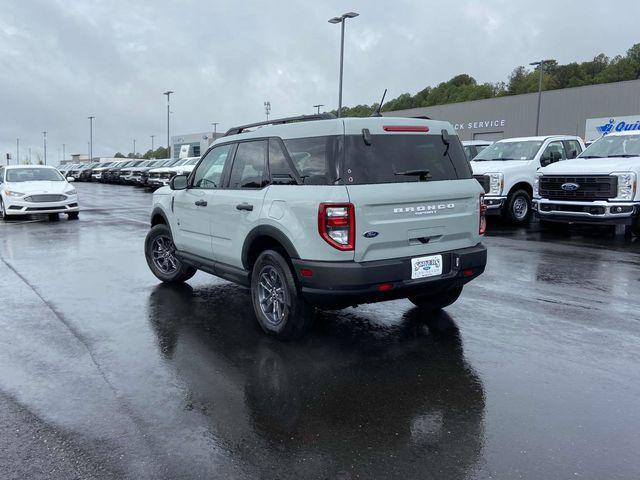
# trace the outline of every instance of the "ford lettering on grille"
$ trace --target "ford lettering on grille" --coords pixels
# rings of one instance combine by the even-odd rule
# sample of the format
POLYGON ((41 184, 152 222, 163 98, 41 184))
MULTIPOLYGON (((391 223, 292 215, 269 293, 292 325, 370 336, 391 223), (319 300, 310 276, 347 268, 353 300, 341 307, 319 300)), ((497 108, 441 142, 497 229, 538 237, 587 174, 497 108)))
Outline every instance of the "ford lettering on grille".
POLYGON ((561 185, 562 190, 567 191, 575 191, 579 189, 580 187, 580 185, 576 183, 565 183, 561 185))

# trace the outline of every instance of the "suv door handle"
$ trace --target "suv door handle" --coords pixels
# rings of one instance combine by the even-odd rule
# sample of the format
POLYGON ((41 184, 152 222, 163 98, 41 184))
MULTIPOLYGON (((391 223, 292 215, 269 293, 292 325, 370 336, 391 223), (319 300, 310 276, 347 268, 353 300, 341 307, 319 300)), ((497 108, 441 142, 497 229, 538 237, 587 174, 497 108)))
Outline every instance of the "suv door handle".
POLYGON ((242 210, 247 211, 252 211, 253 209, 253 205, 246 203, 243 203, 236 205, 236 209, 242 211, 242 210))
POLYGON ((196 207, 197 206, 201 206, 203 207, 207 206, 207 201, 201 200, 199 200, 195 202, 196 207))

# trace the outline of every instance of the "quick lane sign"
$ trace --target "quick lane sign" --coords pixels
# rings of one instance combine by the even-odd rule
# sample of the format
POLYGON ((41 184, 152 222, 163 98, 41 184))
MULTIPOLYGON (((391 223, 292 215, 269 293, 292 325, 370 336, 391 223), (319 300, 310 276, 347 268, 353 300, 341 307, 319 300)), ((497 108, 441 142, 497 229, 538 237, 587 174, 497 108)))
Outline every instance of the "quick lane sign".
POLYGON ((640 115, 632 115, 634 116, 607 117, 587 119, 585 127, 585 141, 593 141, 610 133, 630 131, 640 131, 640 115))

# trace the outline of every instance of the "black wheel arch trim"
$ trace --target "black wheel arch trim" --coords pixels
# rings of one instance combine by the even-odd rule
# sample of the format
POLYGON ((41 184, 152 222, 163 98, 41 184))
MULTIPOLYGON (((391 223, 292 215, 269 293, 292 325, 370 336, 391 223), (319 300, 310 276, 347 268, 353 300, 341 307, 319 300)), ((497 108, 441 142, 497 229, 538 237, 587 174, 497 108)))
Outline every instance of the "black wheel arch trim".
POLYGON ((292 243, 284 233, 276 227, 268 225, 262 225, 256 227, 249 232, 245 239, 242 250, 242 255, 241 257, 244 268, 249 269, 249 254, 250 248, 254 240, 259 237, 269 237, 281 244, 291 259, 297 259, 300 257, 292 243))
POLYGON ((170 228, 170 224, 166 214, 165 213, 160 207, 155 207, 152 212, 150 216, 150 223, 153 227, 154 226, 153 219, 157 216, 161 216, 163 219, 165 224, 170 228))

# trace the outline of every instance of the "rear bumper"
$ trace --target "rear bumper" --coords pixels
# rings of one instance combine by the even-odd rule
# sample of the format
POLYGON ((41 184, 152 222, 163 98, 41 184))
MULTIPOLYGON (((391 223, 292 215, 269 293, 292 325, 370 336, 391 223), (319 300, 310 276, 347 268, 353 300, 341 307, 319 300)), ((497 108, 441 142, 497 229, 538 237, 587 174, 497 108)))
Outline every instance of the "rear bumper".
POLYGON ((604 225, 632 225, 639 214, 640 216, 640 202, 620 202, 598 201, 563 201, 543 199, 534 199, 532 207, 539 219, 563 223, 599 224, 604 225))
POLYGON ((359 263, 355 262, 319 262, 296 259, 292 260, 305 299, 311 304, 327 308, 339 308, 353 305, 398 299, 422 293, 435 293, 463 285, 480 275, 484 270, 487 258, 486 248, 481 244, 464 249, 435 253, 443 255, 443 274, 435 277, 411 280, 411 257, 359 263), (312 276, 301 276, 301 269, 308 269, 313 272, 312 276), (385 291, 380 290, 381 284, 385 284, 385 291))

